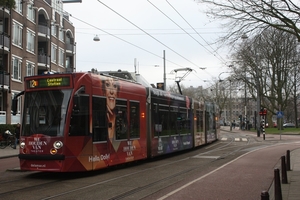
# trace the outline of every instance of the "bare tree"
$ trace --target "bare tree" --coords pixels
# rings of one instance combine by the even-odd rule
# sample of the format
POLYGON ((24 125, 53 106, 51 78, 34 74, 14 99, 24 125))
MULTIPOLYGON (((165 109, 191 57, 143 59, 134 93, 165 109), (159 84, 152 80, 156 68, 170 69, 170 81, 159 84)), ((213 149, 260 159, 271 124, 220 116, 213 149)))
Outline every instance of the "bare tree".
POLYGON ((225 22, 224 25, 229 31, 225 38, 228 42, 229 37, 233 41, 237 40, 244 34, 250 35, 254 35, 264 29, 271 27, 291 34, 295 36, 300 43, 300 32, 299 25, 300 7, 293 2, 297 2, 298 5, 298 1, 290 0, 196 0, 197 2, 206 4, 208 6, 207 15, 216 20, 222 20, 225 22))
POLYGON ((290 105, 291 99, 296 98, 299 86, 297 84, 299 81, 298 69, 296 63, 298 63, 297 48, 296 49, 297 43, 295 37, 291 37, 291 34, 274 28, 270 28, 263 31, 255 37, 246 41, 232 56, 234 60, 238 60, 232 68, 234 74, 236 74, 236 80, 245 83, 247 86, 247 93, 255 99, 257 99, 258 93, 261 100, 261 105, 266 108, 267 108, 270 114, 269 117, 276 114, 277 111, 285 111, 286 115, 290 105))

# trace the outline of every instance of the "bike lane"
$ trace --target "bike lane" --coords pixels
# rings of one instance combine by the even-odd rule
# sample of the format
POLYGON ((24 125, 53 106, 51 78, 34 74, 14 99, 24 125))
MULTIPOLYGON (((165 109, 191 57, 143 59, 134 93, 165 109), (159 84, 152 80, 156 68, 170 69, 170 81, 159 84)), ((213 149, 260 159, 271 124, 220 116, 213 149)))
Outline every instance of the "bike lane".
POLYGON ((258 149, 249 152, 224 165, 201 177, 197 177, 192 181, 157 198, 157 199, 162 200, 166 199, 171 200, 187 199, 224 200, 241 200, 239 199, 255 200, 260 199, 262 191, 268 191, 274 179, 274 168, 280 168, 281 162, 281 156, 285 155, 287 150, 293 151, 294 150, 300 148, 300 143, 299 143, 279 144, 258 149))

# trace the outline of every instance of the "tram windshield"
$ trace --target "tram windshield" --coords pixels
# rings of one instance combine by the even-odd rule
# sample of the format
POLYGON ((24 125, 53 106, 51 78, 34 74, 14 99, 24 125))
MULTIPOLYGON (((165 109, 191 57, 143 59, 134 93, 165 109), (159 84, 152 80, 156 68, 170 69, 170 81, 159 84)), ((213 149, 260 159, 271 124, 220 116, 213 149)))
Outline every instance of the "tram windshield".
POLYGON ((41 134, 51 136, 63 136, 66 118, 66 112, 67 108, 70 98, 71 90, 70 89, 66 90, 47 90, 41 91, 27 92, 25 96, 23 120, 22 125, 22 135, 27 136, 35 134, 41 134))

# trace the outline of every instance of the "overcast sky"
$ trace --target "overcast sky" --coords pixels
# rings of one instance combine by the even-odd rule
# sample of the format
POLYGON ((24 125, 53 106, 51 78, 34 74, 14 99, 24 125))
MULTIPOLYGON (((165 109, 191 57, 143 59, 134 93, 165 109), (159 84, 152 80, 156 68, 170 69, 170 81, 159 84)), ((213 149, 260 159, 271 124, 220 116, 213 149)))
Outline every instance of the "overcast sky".
MULTIPOLYGON (((174 69, 189 68, 194 70, 181 83, 188 87, 189 86, 197 87, 202 85, 207 86, 209 81, 218 78, 219 74, 228 70, 226 66, 227 57, 226 48, 214 52, 218 47, 215 43, 224 32, 216 22, 210 22, 203 11, 203 4, 198 4, 193 0, 98 0, 82 0, 82 3, 64 3, 64 10, 70 14, 70 20, 75 27, 76 57, 76 71, 90 71, 93 67, 99 71, 117 70, 119 69, 133 72, 135 58, 137 66, 135 70, 151 83, 163 82, 163 51, 165 50, 167 82, 168 86, 174 84, 176 73, 170 74, 174 69), (92 40, 97 34, 100 39, 99 43, 92 40)), ((182 77, 186 72, 177 73, 177 77, 182 77)), ((222 75, 221 79, 227 76, 222 75)))

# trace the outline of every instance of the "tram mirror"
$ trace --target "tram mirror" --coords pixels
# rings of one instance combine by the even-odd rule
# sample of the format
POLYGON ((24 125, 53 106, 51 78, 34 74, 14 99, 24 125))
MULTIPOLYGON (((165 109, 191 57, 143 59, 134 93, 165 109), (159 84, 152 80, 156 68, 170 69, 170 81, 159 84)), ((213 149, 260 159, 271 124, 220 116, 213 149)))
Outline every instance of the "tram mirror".
POLYGON ((75 95, 73 99, 73 111, 79 112, 80 108, 80 105, 79 107, 80 103, 80 96, 76 95, 75 95))
POLYGON ((15 115, 17 114, 17 110, 18 100, 19 99, 15 98, 12 100, 12 109, 11 107, 12 111, 12 114, 15 115))

